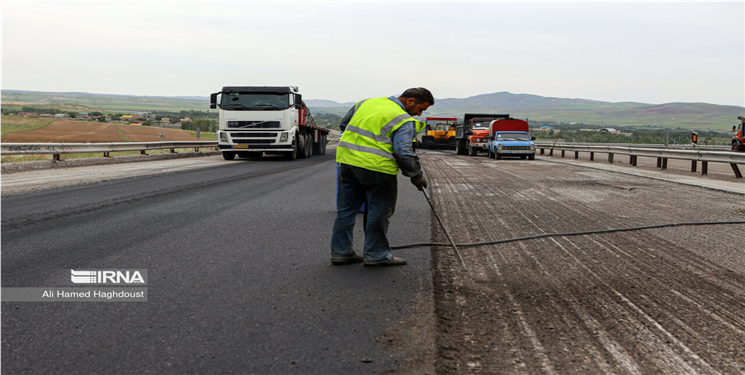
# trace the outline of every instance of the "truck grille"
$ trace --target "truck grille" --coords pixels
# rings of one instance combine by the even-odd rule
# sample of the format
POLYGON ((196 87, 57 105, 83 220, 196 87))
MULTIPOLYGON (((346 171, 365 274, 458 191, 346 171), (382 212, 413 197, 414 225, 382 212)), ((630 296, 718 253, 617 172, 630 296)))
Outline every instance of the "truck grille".
POLYGON ((227 121, 227 128, 244 128, 248 129, 255 128, 277 128, 277 129, 281 128, 281 121, 227 121))
POLYGON ((233 139, 233 143, 238 144, 273 144, 277 141, 274 139, 233 139))
POLYGON ((233 132, 229 133, 231 137, 236 138, 240 137, 247 138, 275 138, 277 134, 278 133, 252 133, 233 132))
POLYGON ((503 146, 503 150, 531 150, 531 147, 529 146, 503 146))

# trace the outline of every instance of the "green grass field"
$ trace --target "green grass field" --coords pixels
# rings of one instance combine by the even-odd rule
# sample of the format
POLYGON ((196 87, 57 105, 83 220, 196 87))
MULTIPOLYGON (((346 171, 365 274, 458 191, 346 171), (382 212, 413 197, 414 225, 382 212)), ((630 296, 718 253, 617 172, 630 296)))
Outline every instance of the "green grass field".
POLYGON ((111 95, 80 93, 50 93, 16 92, 3 90, 2 95, 3 109, 19 110, 24 106, 29 106, 47 108, 57 108, 63 111, 80 111, 87 112, 95 110, 112 112, 159 111, 177 112, 183 110, 191 110, 210 111, 209 104, 206 95, 204 100, 187 98, 131 96, 123 95, 111 95), (25 104, 18 104, 14 102, 22 102, 25 104))
MULTIPOLYGON (((217 135, 216 133, 206 132, 202 132, 204 131, 200 132, 200 141, 217 141, 217 135)), ((190 130, 187 131, 192 135, 196 137, 196 131, 190 130)))

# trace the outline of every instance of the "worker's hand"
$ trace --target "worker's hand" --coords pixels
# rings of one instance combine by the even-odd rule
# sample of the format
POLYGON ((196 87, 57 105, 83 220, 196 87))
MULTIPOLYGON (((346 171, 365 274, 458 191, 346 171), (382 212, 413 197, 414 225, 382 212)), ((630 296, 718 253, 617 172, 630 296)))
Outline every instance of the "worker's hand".
POLYGON ((426 178, 421 174, 419 175, 411 178, 411 182, 419 189, 417 190, 423 191, 428 186, 426 178))

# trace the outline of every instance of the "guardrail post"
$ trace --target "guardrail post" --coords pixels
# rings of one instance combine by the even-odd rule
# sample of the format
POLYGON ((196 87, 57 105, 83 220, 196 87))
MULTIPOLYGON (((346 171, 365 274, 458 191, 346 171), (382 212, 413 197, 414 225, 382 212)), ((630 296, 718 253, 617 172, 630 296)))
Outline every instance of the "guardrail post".
POLYGON ((708 175, 708 162, 706 161, 702 161, 702 175, 708 175))
POLYGON ((561 150, 561 156, 562 158, 565 157, 565 150, 561 150))
POLYGON ((590 152, 590 161, 594 161, 594 152, 590 152))
POLYGON ((195 148, 195 152, 199 152, 199 148, 195 148))
POLYGON ((665 170, 667 169, 667 164, 668 160, 667 158, 663 158, 662 161, 662 168, 660 169, 665 170))
POLYGON ((170 148, 170 153, 175 153, 175 148, 170 148))
POLYGON ((61 161, 61 154, 53 154, 53 160, 56 161, 61 161))
POLYGON ((630 164, 633 166, 637 166, 637 156, 633 155, 631 155, 630 158, 630 164))
POLYGON ((613 163, 614 154, 613 153, 609 153, 608 156, 608 161, 609 163, 613 163))
POLYGON ((657 160, 657 168, 661 168, 662 166, 662 158, 658 157, 657 160))
POLYGON ((551 156, 552 158, 553 154, 553 149, 554 148, 550 149, 548 157, 549 156, 551 156))
POLYGON ((575 151, 575 159, 578 159, 579 155, 579 151, 575 151))
POLYGON ((692 160, 691 163, 691 172, 696 172, 697 170, 697 162, 696 160, 692 160))
POLYGON ((146 151, 145 150, 141 150, 141 155, 146 155, 146 151))
POLYGON ((104 152, 103 155, 103 157, 109 157, 109 155, 110 157, 109 152, 104 152))
POLYGON ((540 155, 544 155, 545 148, 544 150, 544 148, 540 148, 540 155))
POLYGON ((736 176, 736 178, 743 178, 743 177, 736 163, 730 163, 731 166, 736 176))

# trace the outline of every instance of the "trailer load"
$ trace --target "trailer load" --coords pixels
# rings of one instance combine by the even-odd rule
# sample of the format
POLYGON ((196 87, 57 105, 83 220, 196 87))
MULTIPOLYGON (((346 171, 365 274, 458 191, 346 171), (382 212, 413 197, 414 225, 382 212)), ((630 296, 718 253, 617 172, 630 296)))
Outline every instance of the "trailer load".
POLYGON ((327 141, 330 130, 316 126, 310 111, 303 101, 297 87, 285 86, 226 86, 219 92, 210 95, 210 108, 219 108, 218 139, 218 147, 221 151, 225 160, 232 160, 237 156, 245 158, 258 158, 266 154, 282 154, 288 160, 292 160, 325 154, 327 141))

